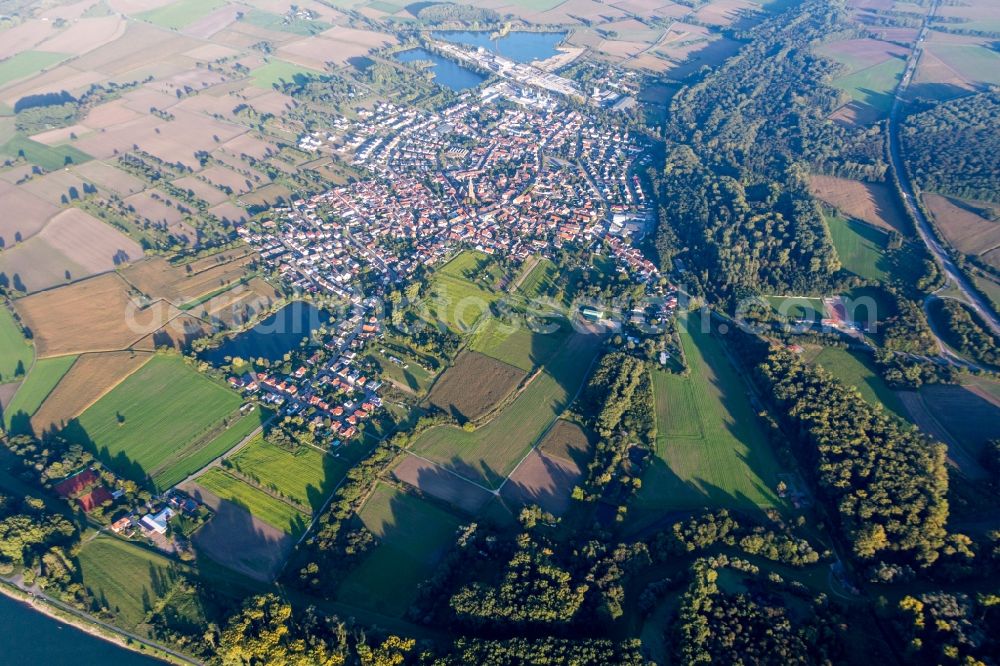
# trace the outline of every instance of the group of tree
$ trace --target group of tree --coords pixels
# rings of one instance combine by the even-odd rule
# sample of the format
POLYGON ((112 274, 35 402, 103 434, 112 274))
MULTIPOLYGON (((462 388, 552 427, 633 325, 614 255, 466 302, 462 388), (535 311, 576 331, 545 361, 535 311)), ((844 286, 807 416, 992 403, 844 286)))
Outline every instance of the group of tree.
POLYGON ((907 168, 921 189, 970 200, 1000 202, 1000 166, 996 157, 1000 150, 1000 134, 996 130, 1000 117, 1000 90, 994 89, 988 91, 937 103, 905 118, 901 133, 907 168))
POLYGON ((729 664, 810 664, 835 663, 842 655, 844 643, 837 614, 823 596, 814 598, 792 586, 785 586, 778 576, 765 583, 757 567, 744 560, 730 559, 723 555, 709 559, 699 559, 691 566, 692 580, 681 598, 676 622, 668 633, 677 663, 688 664, 724 663, 729 664), (720 573, 727 569, 741 579, 746 591, 730 591, 721 586, 720 573), (791 610, 792 598, 797 608, 796 613, 791 610))
POLYGON ((1000 342, 988 329, 977 313, 958 301, 951 299, 936 299, 932 305, 932 312, 944 328, 943 334, 948 342, 958 350, 976 361, 987 365, 1000 366, 1000 342))
POLYGON ((926 567, 934 563, 950 539, 946 529, 948 477, 944 445, 928 441, 923 435, 867 403, 855 389, 847 387, 821 368, 809 366, 784 348, 773 348, 756 369, 756 376, 778 412, 783 414, 789 431, 797 433, 800 457, 810 465, 821 493, 839 524, 840 532, 858 561, 876 563, 881 561, 926 567))

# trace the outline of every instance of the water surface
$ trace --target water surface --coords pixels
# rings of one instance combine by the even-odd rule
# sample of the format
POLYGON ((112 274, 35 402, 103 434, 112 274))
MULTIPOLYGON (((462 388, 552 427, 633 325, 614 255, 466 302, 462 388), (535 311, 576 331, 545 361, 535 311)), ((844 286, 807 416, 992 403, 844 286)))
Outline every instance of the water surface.
POLYGON ((458 92, 477 86, 485 80, 485 76, 458 64, 452 60, 418 47, 397 53, 394 57, 401 62, 428 61, 433 63, 431 69, 435 82, 452 90, 458 92))
POLYGON ((27 604, 0 594, 0 663, 13 666, 162 666, 165 662, 131 651, 109 642, 90 635, 71 626, 40 613, 27 604))
POLYGON ((491 39, 491 33, 487 31, 439 31, 431 34, 434 38, 474 48, 481 47, 516 62, 523 63, 546 59, 559 53, 556 47, 563 41, 567 33, 563 32, 511 32, 499 39, 491 39))
POLYGON ((279 360, 288 352, 298 347, 302 340, 309 337, 313 331, 330 321, 331 314, 303 301, 294 301, 260 322, 252 328, 224 341, 219 347, 204 350, 199 357, 213 364, 220 365, 227 363, 226 357, 238 357, 247 360, 263 357, 269 361, 279 360))

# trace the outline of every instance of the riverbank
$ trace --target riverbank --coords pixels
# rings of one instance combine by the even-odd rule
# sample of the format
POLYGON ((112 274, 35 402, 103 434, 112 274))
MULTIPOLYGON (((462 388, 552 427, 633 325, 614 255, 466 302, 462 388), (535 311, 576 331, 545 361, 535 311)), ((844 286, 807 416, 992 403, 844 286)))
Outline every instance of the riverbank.
POLYGON ((42 597, 28 591, 5 579, 0 579, 0 594, 17 603, 30 607, 31 612, 35 612, 57 622, 67 625, 80 632, 146 659, 151 666, 156 663, 167 663, 179 666, 202 665, 199 661, 169 650, 143 638, 130 634, 48 597, 42 597))

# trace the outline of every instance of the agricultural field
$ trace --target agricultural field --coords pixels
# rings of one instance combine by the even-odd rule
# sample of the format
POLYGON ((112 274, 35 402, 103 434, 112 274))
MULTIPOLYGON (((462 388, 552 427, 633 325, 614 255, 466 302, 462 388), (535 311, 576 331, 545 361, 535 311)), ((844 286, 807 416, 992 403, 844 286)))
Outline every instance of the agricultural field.
POLYGON ((435 383, 428 397, 430 403, 449 414, 462 424, 480 419, 515 390, 526 374, 523 370, 485 355, 476 352, 464 351, 435 383))
POLYGON ((264 65, 254 70, 251 75, 254 85, 261 88, 271 89, 275 85, 283 82, 294 82, 296 75, 317 75, 321 73, 317 70, 276 59, 271 59, 264 65))
POLYGON ((0 220, 0 239, 5 247, 13 245, 28 238, 42 229, 47 221, 59 211, 57 207, 29 193, 23 189, 0 181, 0 208, 6 213, 0 220))
POLYGON ((887 61, 893 58, 901 58, 906 56, 907 50, 898 44, 869 38, 849 39, 823 43, 815 50, 818 54, 832 59, 844 65, 846 74, 858 72, 887 61))
POLYGON ((922 197, 925 204, 932 214, 937 228, 950 244, 965 254, 979 257, 986 263, 1000 269, 1000 224, 992 222, 976 212, 976 208, 967 202, 931 193, 924 193, 922 197))
POLYGON ((93 159, 90 155, 70 145, 50 147, 32 140, 22 135, 16 135, 0 147, 0 153, 14 158, 23 157, 28 162, 49 171, 54 171, 75 164, 81 164, 93 159))
POLYGON ((871 357, 860 353, 834 347, 810 349, 806 357, 808 361, 821 366, 844 384, 857 388, 865 400, 873 405, 880 405, 893 415, 903 420, 908 420, 907 413, 897 393, 888 387, 879 374, 871 357))
MULTIPOLYGON (((176 355, 160 354, 153 358, 85 411, 68 428, 68 434, 90 443, 105 461, 125 475, 140 481, 150 477, 158 488, 170 487, 196 471, 239 441, 231 441, 232 428, 227 430, 224 421, 233 418, 242 401, 238 394, 199 373, 176 355)), ((246 429, 241 418, 233 428, 246 429)))
POLYGON ((496 319, 491 319, 478 327, 469 345, 469 349, 491 357, 522 370, 529 372, 545 363, 559 348, 572 331, 568 322, 554 317, 532 325, 525 321, 517 321, 513 327, 496 319), (532 330, 532 326, 538 327, 538 331, 532 330))
POLYGON ((891 107, 893 100, 893 93, 900 80, 906 61, 900 57, 893 57, 880 63, 846 75, 835 78, 830 85, 845 91, 856 101, 878 111, 880 116, 886 115, 891 107))
POLYGON ((489 315, 489 307, 500 298, 492 286, 500 279, 487 256, 477 252, 467 251, 461 253, 436 271, 431 279, 431 296, 425 304, 432 318, 442 323, 454 332, 461 335, 471 331, 483 315, 489 315), (484 285, 484 279, 490 283, 484 285))
POLYGON ((557 516, 563 515, 570 508, 572 490, 583 478, 592 455, 593 444, 586 431, 576 423, 560 419, 555 424, 536 449, 531 452, 511 475, 501 491, 502 496, 516 506, 534 504, 557 516))
POLYGON ((36 360, 8 406, 4 411, 4 426, 15 432, 28 432, 31 427, 29 419, 43 403, 77 359, 74 355, 36 360))
POLYGON ((964 43, 936 43, 932 41, 926 48, 948 67, 968 81, 974 83, 992 85, 1000 85, 1000 56, 988 44, 964 43))
POLYGON ((114 228, 78 209, 72 208, 60 213, 51 219, 39 233, 0 254, 0 271, 10 277, 16 288, 30 293, 112 270, 118 266, 140 259, 144 254, 141 246, 114 228))
POLYGON ((225 5, 225 0, 177 0, 158 8, 137 14, 136 17, 162 27, 176 30, 184 27, 208 15, 213 11, 225 5))
POLYGON ((839 211, 844 215, 858 219, 888 231, 896 230, 905 236, 910 234, 910 228, 897 203, 893 192, 884 184, 869 183, 830 176, 818 175, 809 175, 809 184, 813 195, 839 211))
POLYGON ((192 594, 176 589, 173 584, 176 579, 176 563, 152 551, 106 535, 99 535, 81 548, 78 558, 83 584, 95 597, 104 601, 114 616, 115 622, 128 630, 148 635, 149 629, 145 622, 150 605, 168 601, 177 610, 191 612, 193 616, 189 618, 181 617, 177 619, 198 622, 205 622, 205 611, 192 594))
POLYGON ((207 489, 221 498, 244 508, 254 516, 292 536, 300 534, 304 531, 308 523, 306 515, 288 503, 252 486, 219 468, 213 468, 196 478, 196 484, 207 489))
POLYGON ((11 381, 24 375, 31 365, 33 357, 33 351, 32 347, 25 338, 21 329, 8 309, 4 306, 0 311, 0 383, 11 381))
POLYGON ((888 238, 886 232, 857 220, 846 218, 835 211, 824 215, 831 238, 843 268, 867 280, 883 281, 888 279, 891 268, 885 254, 886 245, 888 238))
MULTIPOLYGON (((530 301, 555 299, 558 294, 558 288, 556 282, 558 275, 558 269, 553 262, 545 258, 539 258, 527 274, 520 277, 517 286, 517 294, 530 301)), ((563 301, 564 305, 569 305, 564 294, 563 301)))
POLYGON ((155 303, 147 308, 140 308, 130 295, 128 285, 117 273, 109 273, 19 299, 13 304, 23 323, 32 333, 37 355, 39 358, 92 351, 116 351, 124 349, 160 328, 179 313, 177 309, 164 303, 155 303))
POLYGON ((338 598, 392 616, 401 616, 414 600, 418 585, 433 572, 434 566, 446 549, 453 544, 461 522, 458 517, 414 496, 402 492, 381 481, 358 513, 359 518, 379 540, 378 546, 355 568, 348 574, 338 590, 338 598))
POLYGON ((588 374, 601 342, 601 336, 581 332, 573 335, 556 355, 551 358, 513 401, 488 422, 471 432, 452 425, 438 426, 424 432, 411 446, 413 451, 462 477, 493 488, 498 487, 575 397, 588 374))
POLYGON ((786 296, 768 296, 764 298, 772 310, 782 317, 792 321, 805 320, 819 322, 825 315, 825 306, 821 298, 786 296))
POLYGON ((127 282, 151 299, 164 299, 181 308, 188 308, 198 304, 204 297, 218 293, 249 275, 248 265, 257 260, 258 256, 247 248, 238 248, 203 257, 186 263, 175 264, 162 257, 153 257, 124 269, 121 273, 127 282))
POLYGON ((231 472, 248 478, 268 491, 277 494, 313 511, 318 511, 337 484, 342 480, 348 469, 346 462, 308 446, 301 446, 293 452, 266 442, 262 435, 258 435, 227 462, 231 472))
POLYGON ((710 333, 702 332, 693 317, 679 328, 684 352, 690 371, 687 377, 657 369, 652 371, 656 413, 656 454, 642 479, 643 485, 635 499, 632 519, 638 527, 654 521, 664 512, 710 506, 750 510, 780 506, 774 490, 777 480, 778 466, 766 434, 747 396, 744 383, 730 363, 720 341, 710 333))
POLYGON ((0 87, 4 86, 13 81, 35 75, 42 70, 66 59, 66 54, 47 51, 23 51, 7 59, 0 61, 0 87))
POLYGON ((32 428, 38 433, 59 427, 82 412, 153 357, 150 353, 123 351, 81 355, 46 398, 31 419, 32 428))

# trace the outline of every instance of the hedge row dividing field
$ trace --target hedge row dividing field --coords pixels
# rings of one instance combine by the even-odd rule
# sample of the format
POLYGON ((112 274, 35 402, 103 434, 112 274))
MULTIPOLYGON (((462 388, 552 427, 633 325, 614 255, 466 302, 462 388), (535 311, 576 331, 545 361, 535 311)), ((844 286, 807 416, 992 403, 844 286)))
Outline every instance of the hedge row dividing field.
POLYGON ((691 509, 704 506, 754 509, 776 506, 779 502, 773 490, 777 482, 777 463, 767 437, 747 396, 744 382, 729 362, 719 341, 711 333, 702 332, 694 317, 679 327, 684 351, 690 370, 688 377, 657 369, 652 372, 657 422, 656 456, 642 479, 643 485, 634 503, 636 524, 644 524, 669 511, 691 509))
POLYGON ((562 348, 529 383, 519 395, 492 420, 472 432, 451 425, 437 426, 426 431, 413 443, 412 450, 470 480, 495 489, 499 486, 558 416, 563 412, 578 392, 599 349, 601 336, 579 332, 571 336, 562 348))
POLYGON ((237 393, 199 373, 176 355, 157 355, 89 408, 68 427, 69 434, 84 442, 89 442, 102 458, 121 473, 139 479, 150 476, 159 488, 169 487, 222 453, 259 425, 259 409, 226 431, 224 424, 225 419, 233 419, 242 399, 237 393))

